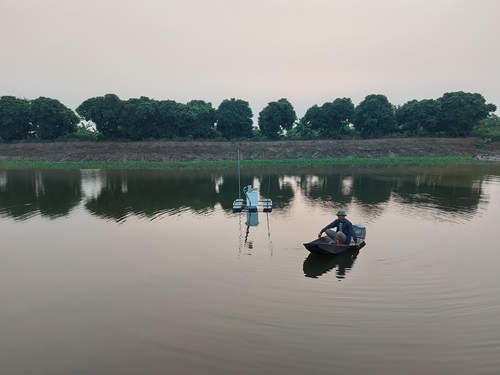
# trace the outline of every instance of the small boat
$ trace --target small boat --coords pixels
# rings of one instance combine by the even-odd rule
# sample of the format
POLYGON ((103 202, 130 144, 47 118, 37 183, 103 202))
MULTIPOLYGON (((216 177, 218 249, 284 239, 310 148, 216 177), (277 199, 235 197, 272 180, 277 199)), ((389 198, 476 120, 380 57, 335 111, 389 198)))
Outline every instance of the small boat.
POLYGON ((340 244, 331 240, 328 236, 324 236, 317 239, 308 243, 303 243, 304 247, 312 253, 325 254, 337 254, 345 251, 351 249, 360 249, 366 245, 365 241, 366 235, 366 227, 362 224, 355 224, 353 226, 356 233, 358 237, 358 243, 354 243, 352 240, 350 244, 340 244))
POLYGON ((333 242, 327 237, 322 237, 308 243, 304 243, 304 247, 312 253, 329 254, 335 254, 343 252, 347 250, 357 248, 359 249, 365 246, 366 244, 364 240, 357 244, 352 243, 350 244, 338 244, 337 242, 333 242))

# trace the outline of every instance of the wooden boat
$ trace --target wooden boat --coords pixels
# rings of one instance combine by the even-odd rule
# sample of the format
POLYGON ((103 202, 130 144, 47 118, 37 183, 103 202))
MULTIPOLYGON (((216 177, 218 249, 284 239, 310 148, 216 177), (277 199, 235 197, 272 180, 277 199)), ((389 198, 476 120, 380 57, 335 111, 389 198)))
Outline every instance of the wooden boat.
POLYGON ((351 249, 360 249, 366 245, 365 241, 366 235, 366 229, 364 225, 360 224, 355 224, 353 227, 358 237, 358 243, 356 244, 352 242, 349 244, 340 244, 337 242, 333 242, 328 236, 324 236, 317 239, 308 243, 303 243, 304 247, 312 253, 325 254, 337 254, 345 251, 351 249))
POLYGON ((337 254, 345 251, 351 249, 360 249, 366 245, 364 240, 356 245, 352 243, 350 244, 345 244, 341 245, 335 242, 332 242, 329 238, 325 236, 317 239, 308 243, 304 243, 305 248, 312 253, 327 254, 337 254))

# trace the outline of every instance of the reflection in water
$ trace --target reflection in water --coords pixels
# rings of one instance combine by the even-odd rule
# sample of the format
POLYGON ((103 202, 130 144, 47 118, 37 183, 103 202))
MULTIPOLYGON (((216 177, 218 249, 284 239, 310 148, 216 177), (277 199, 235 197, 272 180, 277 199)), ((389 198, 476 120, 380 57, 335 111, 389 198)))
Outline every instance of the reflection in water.
MULTIPOLYGON (((5 170, 0 172, 0 214, 20 220, 25 220, 37 214, 52 218, 68 215, 71 209, 81 203, 92 214, 107 220, 122 222, 132 215, 150 220, 177 215, 187 210, 199 215, 211 216, 218 206, 228 211, 238 193, 238 179, 232 172, 227 174, 193 171, 133 170, 68 171, 52 170, 5 170)), ((247 173, 242 180, 259 187, 263 195, 272 199, 275 212, 285 213, 297 197, 302 196, 307 205, 349 209, 349 205, 356 204, 367 222, 373 221, 383 213, 386 203, 392 200, 404 206, 411 206, 413 215, 434 215, 446 220, 459 216, 469 218, 477 212, 479 204, 485 200, 482 189, 484 179, 491 175, 500 176, 499 165, 459 167, 385 169, 316 169, 305 173, 300 169, 286 173, 278 173, 274 170, 256 175, 247 173), (418 213, 420 208, 425 208, 425 212, 418 213)))
POLYGON ((347 273, 351 270, 360 251, 359 249, 354 248, 335 255, 327 255, 310 253, 303 263, 303 269, 305 277, 316 278, 327 273, 336 268, 336 277, 341 280, 345 278, 347 273))
POLYGON ((213 210, 218 202, 218 195, 215 189, 214 176, 199 176, 195 174, 183 174, 181 178, 174 174, 161 171, 123 171, 106 171, 105 180, 99 194, 86 202, 85 207, 93 214, 103 218, 115 220, 119 222, 124 221, 130 215, 134 215, 152 220, 164 215, 171 215, 187 207, 199 214, 205 214, 213 210))
POLYGON ((467 218, 471 217, 477 212, 478 204, 481 200, 482 191, 481 190, 483 179, 473 180, 464 179, 464 176, 459 174, 445 174, 441 175, 422 174, 409 178, 401 177, 397 179, 397 189, 395 192, 395 200, 400 203, 428 211, 433 212, 428 208, 436 208, 442 219, 450 217, 453 218, 457 212, 467 218), (453 215, 446 215, 449 213, 453 215))
POLYGON ((82 197, 81 187, 82 183, 81 174, 79 170, 58 171, 59 170, 7 170, 1 172, 0 181, 0 212, 2 216, 8 216, 18 220, 26 220, 39 213, 42 217, 56 218, 68 215, 72 208, 78 205, 82 197))
POLYGON ((417 169, 315 169, 250 173, 243 178, 281 205, 270 213, 257 212, 258 217, 232 213, 232 202, 238 193, 236 177, 227 174, 198 171, 0 171, 0 212, 4 237, 0 251, 0 322, 2 327, 1 374, 41 373, 46 374, 100 373, 125 375, 138 373, 213 374, 330 374, 334 368, 344 375, 368 374, 499 374, 500 370, 498 324, 500 312, 498 267, 500 254, 490 242, 500 218, 500 177, 499 168, 472 166, 464 172, 457 167, 417 169), (372 216, 368 251, 354 249, 335 256, 310 255, 301 244, 331 219, 331 208, 342 205, 364 223, 363 210, 372 216), (440 215, 448 220, 475 217, 462 225, 427 221, 440 215))
POLYGON ((236 214, 239 216, 239 228, 240 232, 239 239, 239 252, 241 253, 242 248, 245 247, 251 250, 254 246, 254 241, 251 235, 253 228, 264 224, 259 221, 259 215, 265 216, 265 223, 267 231, 267 240, 270 253, 272 256, 273 250, 273 246, 271 237, 270 226, 270 215, 273 215, 268 212, 263 213, 261 212, 240 212, 236 214), (245 224, 244 234, 243 236, 242 219, 243 214, 246 218, 245 224))
POLYGON ((253 241, 247 239, 250 231, 250 227, 254 227, 258 226, 259 223, 258 218, 258 212, 252 212, 248 211, 247 213, 246 211, 246 224, 245 222, 246 228, 245 238, 244 242, 246 246, 250 249, 254 248, 253 247, 253 241))

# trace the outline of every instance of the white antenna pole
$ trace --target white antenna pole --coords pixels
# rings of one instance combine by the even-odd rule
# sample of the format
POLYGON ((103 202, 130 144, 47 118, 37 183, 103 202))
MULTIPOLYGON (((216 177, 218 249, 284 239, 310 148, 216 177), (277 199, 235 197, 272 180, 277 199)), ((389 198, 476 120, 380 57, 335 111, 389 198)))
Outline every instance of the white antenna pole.
POLYGON ((240 152, 239 149, 237 153, 238 161, 238 181, 239 187, 238 192, 239 196, 238 194, 239 199, 241 199, 241 190, 240 167, 240 152))

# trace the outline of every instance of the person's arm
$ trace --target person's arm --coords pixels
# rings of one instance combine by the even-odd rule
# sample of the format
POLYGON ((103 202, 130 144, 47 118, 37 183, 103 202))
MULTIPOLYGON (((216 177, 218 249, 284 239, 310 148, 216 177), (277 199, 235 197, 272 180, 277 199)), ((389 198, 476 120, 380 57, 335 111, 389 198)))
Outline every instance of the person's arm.
POLYGON ((337 226, 338 219, 335 220, 323 228, 321 230, 319 234, 318 233, 318 237, 322 237, 320 236, 328 229, 333 228, 337 226))

